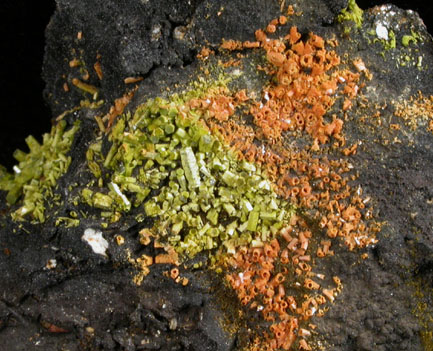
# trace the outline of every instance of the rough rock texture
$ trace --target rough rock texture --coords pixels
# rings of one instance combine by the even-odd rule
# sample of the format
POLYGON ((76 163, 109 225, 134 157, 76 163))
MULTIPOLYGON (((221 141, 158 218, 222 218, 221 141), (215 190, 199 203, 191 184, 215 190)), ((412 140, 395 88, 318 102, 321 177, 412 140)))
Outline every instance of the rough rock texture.
MULTIPOLYGON (((433 136, 423 128, 394 131, 388 130, 395 108, 390 101, 405 101, 420 90, 426 95, 433 94, 433 44, 417 14, 393 7, 377 8, 365 12, 363 28, 344 34, 344 25, 336 23, 335 19, 347 1, 294 1, 295 10, 303 13, 293 18, 301 33, 313 32, 327 38, 336 36, 340 43, 338 53, 362 58, 374 77, 363 92, 369 107, 365 108, 357 101, 345 124, 348 145, 353 140, 363 140, 352 160, 361 174, 357 182, 372 199, 378 220, 386 222, 378 237, 380 243, 367 250, 369 258, 363 259, 343 246, 335 248, 335 255, 319 262, 332 275, 338 275, 344 283, 343 291, 324 318, 313 318, 318 333, 316 347, 335 351, 364 350, 433 350, 425 340, 426 330, 433 327, 415 314, 431 315, 433 299, 433 186, 433 136), (402 33, 412 30, 422 35, 423 40, 413 48, 384 49, 384 45, 365 32, 379 21, 387 21, 391 15, 398 44, 402 39, 402 33), (411 64, 401 65, 407 55, 411 64), (381 117, 372 117, 379 109, 381 117)), ((218 295, 227 294, 217 277, 199 269, 184 272, 192 283, 184 287, 160 276, 165 267, 154 268, 140 288, 132 283, 132 269, 110 235, 109 259, 94 254, 86 243, 80 240, 83 230, 96 224, 92 220, 82 221, 76 229, 56 227, 53 220, 43 225, 11 222, 3 193, 1 198, 0 257, 0 350, 239 350, 239 335, 225 331, 220 321, 228 317, 219 303, 218 295), (57 259, 57 269, 46 268, 49 259, 57 259)), ((97 109, 81 109, 68 116, 68 121, 78 117, 83 123, 75 138, 71 153, 73 160, 66 176, 59 180, 59 189, 64 199, 68 199, 67 185, 78 179, 82 180, 87 175, 82 172, 87 144, 98 133, 93 117, 107 112, 112 103, 131 87, 123 82, 126 77, 142 77, 137 93, 128 108, 132 109, 150 96, 157 96, 168 87, 175 89, 188 81, 197 66, 196 55, 203 45, 216 49, 222 39, 253 40, 255 31, 279 15, 281 2, 268 0, 187 1, 101 0, 82 1, 58 0, 56 11, 47 29, 47 42, 44 67, 45 95, 55 117, 92 96, 73 86, 72 79, 90 74, 86 82, 97 88, 99 96, 107 102, 97 109), (104 78, 99 78, 93 66, 99 61, 104 78), (75 58, 80 64, 69 64, 75 58)), ((106 234, 122 233, 134 254, 149 253, 133 240, 146 224, 125 220, 106 234)), ((70 208, 61 208, 56 216, 66 216, 70 208)))
MULTIPOLYGON (((195 0, 182 3, 168 1, 155 4, 151 1, 127 1, 121 4, 115 1, 98 1, 94 0, 86 2, 58 1, 58 8, 47 28, 47 42, 43 75, 46 82, 45 96, 55 116, 78 104, 82 97, 78 91, 73 90, 67 95, 63 90, 63 84, 71 79, 85 65, 90 75, 89 83, 97 85, 106 101, 112 101, 123 94, 125 90, 124 78, 132 76, 149 77, 153 71, 163 68, 176 70, 192 64, 199 49, 204 45, 215 47, 220 44, 222 38, 228 37, 238 40, 251 40, 255 29, 263 27, 279 12, 280 5, 275 1, 250 1, 246 2, 220 1, 216 2, 195 0), (100 62, 104 78, 101 82, 92 68, 98 54, 101 56, 100 62), (79 59, 83 64, 71 70, 68 63, 74 59, 79 59), (82 40, 77 39, 77 32, 83 32, 82 40), (53 75, 54 70, 62 73, 53 75)), ((321 34, 321 24, 328 25, 332 22, 336 14, 346 5, 346 1, 328 1, 303 5, 304 14, 299 24, 300 28, 307 28, 321 34), (321 18, 323 23, 311 23, 309 18, 321 18)))

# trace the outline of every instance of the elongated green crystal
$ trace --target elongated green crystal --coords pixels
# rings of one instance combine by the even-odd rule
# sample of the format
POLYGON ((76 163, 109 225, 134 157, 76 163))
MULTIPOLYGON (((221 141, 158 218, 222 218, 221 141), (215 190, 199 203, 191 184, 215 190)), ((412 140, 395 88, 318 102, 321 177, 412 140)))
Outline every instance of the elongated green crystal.
POLYGON ((180 151, 181 160, 183 169, 185 173, 186 178, 188 181, 190 188, 192 189, 196 188, 200 186, 200 178, 199 171, 196 159, 193 151, 191 147, 186 147, 180 151))

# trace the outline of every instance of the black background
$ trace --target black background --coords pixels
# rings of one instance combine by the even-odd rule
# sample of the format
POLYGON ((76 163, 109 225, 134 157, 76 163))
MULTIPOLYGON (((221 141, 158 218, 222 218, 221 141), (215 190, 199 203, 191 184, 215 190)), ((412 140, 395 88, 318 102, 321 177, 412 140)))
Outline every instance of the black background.
POLYGON ((38 138, 45 132, 50 130, 51 120, 50 110, 43 101, 42 94, 44 83, 41 77, 41 72, 44 49, 44 31, 55 8, 55 0, 0 0, 0 87, 1 91, 0 104, 0 164, 10 168, 15 162, 11 155, 16 148, 28 151, 23 139, 30 134, 38 138))
MULTIPOLYGON (((44 49, 44 31, 55 8, 55 0, 0 0, 0 88, 1 92, 0 105, 0 164, 10 168, 15 163, 11 155, 16 148, 27 150, 23 139, 28 135, 32 134, 39 139, 42 133, 49 131, 52 117, 49 109, 42 98, 42 92, 44 84, 41 78, 41 71, 44 49)), ((430 33, 433 33, 433 6, 429 0, 402 1, 394 0, 393 3, 402 8, 418 11, 426 24, 430 33)), ((383 1, 357 0, 358 5, 364 9, 369 7, 387 3, 383 1)))

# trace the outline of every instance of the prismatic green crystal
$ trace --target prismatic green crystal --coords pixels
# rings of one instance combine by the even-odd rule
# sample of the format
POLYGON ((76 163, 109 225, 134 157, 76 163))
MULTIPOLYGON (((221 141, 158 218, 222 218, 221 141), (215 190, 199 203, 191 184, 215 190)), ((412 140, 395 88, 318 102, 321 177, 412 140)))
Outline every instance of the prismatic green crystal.
POLYGON ((182 163, 182 167, 184 171, 190 187, 192 189, 198 188, 200 185, 200 178, 199 171, 196 158, 194 153, 191 147, 186 147, 180 150, 180 154, 182 163))

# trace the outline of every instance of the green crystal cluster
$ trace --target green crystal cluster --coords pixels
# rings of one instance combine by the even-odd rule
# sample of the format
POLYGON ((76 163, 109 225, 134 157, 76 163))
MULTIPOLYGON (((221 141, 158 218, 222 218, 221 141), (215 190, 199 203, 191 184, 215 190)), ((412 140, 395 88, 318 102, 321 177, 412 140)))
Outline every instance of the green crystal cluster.
POLYGON ((403 35, 402 40, 402 44, 403 46, 408 47, 411 43, 416 44, 422 41, 422 39, 421 35, 411 30, 411 34, 409 35, 403 35))
POLYGON ((92 206, 101 209, 103 216, 108 216, 114 221, 122 214, 140 206, 146 215, 155 219, 154 231, 160 241, 168 243, 181 254, 192 257, 199 252, 216 248, 223 244, 230 253, 237 246, 249 243, 258 246, 275 234, 290 217, 293 210, 287 202, 279 199, 261 170, 253 164, 239 160, 215 136, 211 135, 203 122, 203 116, 196 110, 185 107, 184 102, 155 99, 139 107, 133 116, 125 115, 119 117, 109 136, 111 147, 106 156, 102 157, 100 144, 93 144, 88 151, 88 166, 100 184, 107 183, 108 187, 86 188, 81 191, 82 200, 92 206), (104 183, 101 169, 109 170, 109 181, 104 183))
POLYGON ((0 169, 0 190, 7 191, 6 201, 10 204, 15 204, 22 197, 22 206, 12 213, 13 220, 22 220, 27 216, 31 216, 34 220, 43 223, 45 220, 45 200, 49 197, 53 197, 52 189, 56 185, 57 179, 65 173, 71 161, 71 157, 67 155, 73 140, 74 135, 79 127, 79 122, 75 123, 69 130, 65 131, 66 125, 66 121, 60 121, 57 125, 52 128, 51 132, 43 135, 43 140, 41 145, 32 135, 25 139, 30 151, 26 153, 20 150, 16 150, 13 155, 15 159, 19 162, 14 168, 14 174, 10 174, 2 166, 0 169))
MULTIPOLYGON (((338 22, 342 23, 347 21, 350 22, 350 21, 354 22, 357 28, 361 28, 363 21, 363 11, 357 4, 355 0, 348 0, 348 4, 346 8, 342 10, 338 16, 337 17, 338 22)), ((350 27, 346 27, 348 28, 345 28, 346 32, 350 32, 350 27)))

